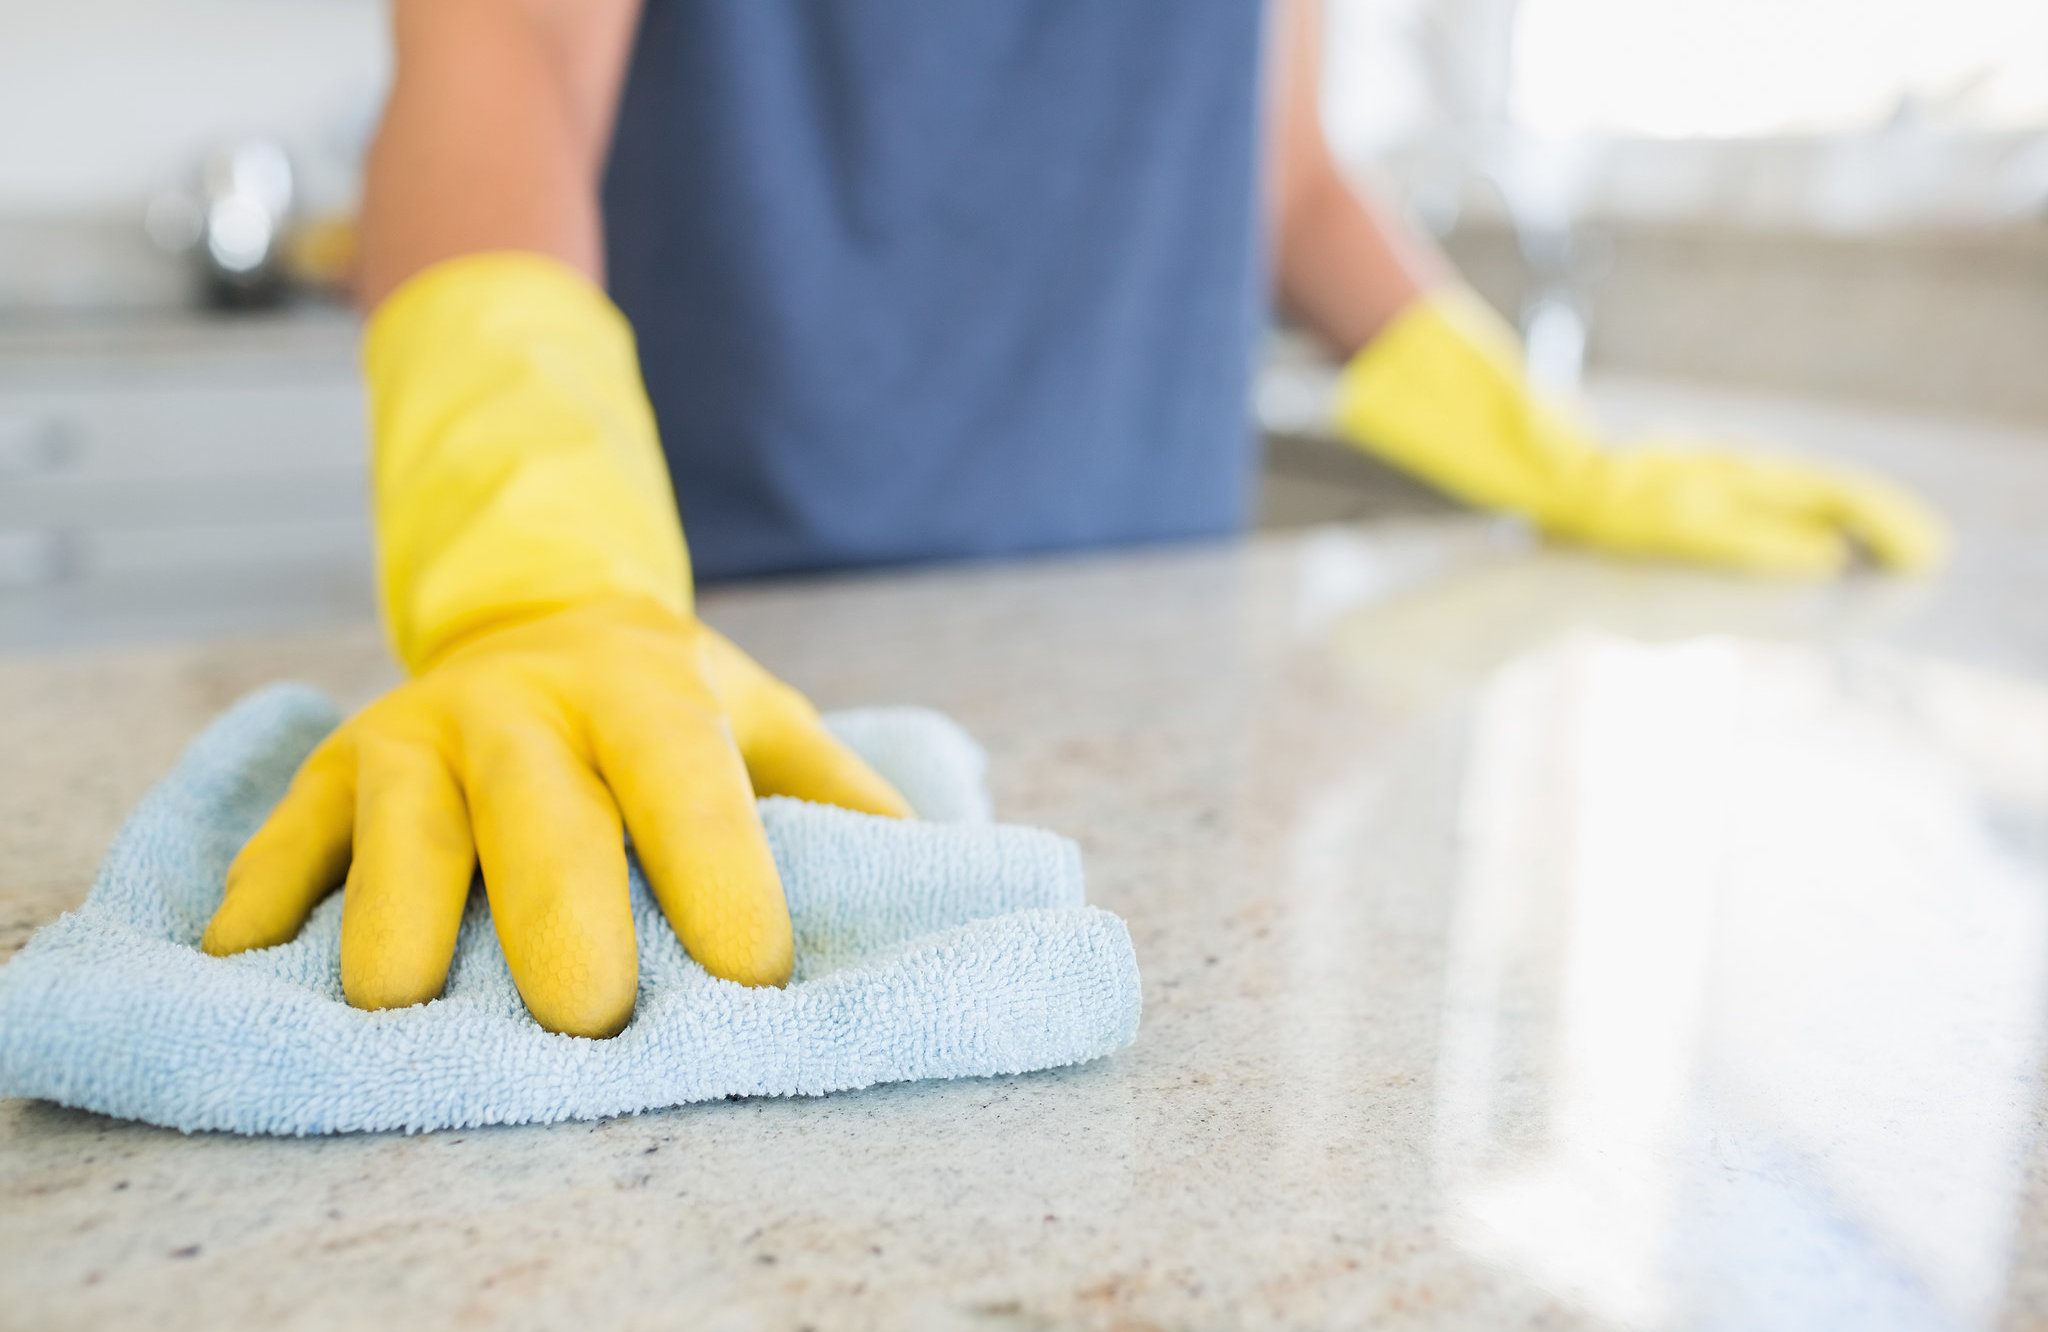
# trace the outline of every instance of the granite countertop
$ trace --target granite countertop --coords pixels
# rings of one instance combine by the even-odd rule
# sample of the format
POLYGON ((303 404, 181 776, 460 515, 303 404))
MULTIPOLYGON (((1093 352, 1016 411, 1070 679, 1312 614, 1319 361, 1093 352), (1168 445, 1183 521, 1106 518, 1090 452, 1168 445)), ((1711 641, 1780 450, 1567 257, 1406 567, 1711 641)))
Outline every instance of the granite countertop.
MULTIPOLYGON (((1723 422, 1884 465, 1933 495, 1959 522, 1957 559, 1939 582, 1784 587, 1535 550, 1513 529, 1464 515, 1382 520, 1205 547, 756 586, 706 595, 704 615, 828 707, 897 700, 946 709, 988 745, 998 817, 1060 829, 1083 845, 1092 899, 1130 921, 1146 984, 1144 1027, 1133 1048, 1085 1067, 989 1081, 883 1087, 815 1100, 740 1100, 550 1127, 281 1141, 183 1135, 38 1103, 0 1101, 0 1325, 21 1326, 972 1328, 2035 1326, 2048 1322, 2048 1149, 2038 1093, 2048 949, 2048 434, 1622 385, 1601 399, 1615 419, 1723 422), (1730 634, 1739 639, 1650 653, 1601 634, 1663 644, 1730 634)), ((372 626, 294 639, 0 657, 0 954, 80 899, 119 817, 209 716, 254 684, 293 675, 359 702, 392 680, 372 626)))

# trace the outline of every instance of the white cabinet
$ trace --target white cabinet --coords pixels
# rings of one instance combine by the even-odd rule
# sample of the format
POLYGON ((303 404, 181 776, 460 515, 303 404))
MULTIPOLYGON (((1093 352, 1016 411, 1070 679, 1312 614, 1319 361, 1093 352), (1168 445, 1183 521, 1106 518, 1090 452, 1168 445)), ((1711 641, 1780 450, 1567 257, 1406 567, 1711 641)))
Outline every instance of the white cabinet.
POLYGON ((264 632, 365 617, 373 607, 366 483, 366 427, 352 319, 330 312, 237 320, 189 318, 157 325, 5 331, 0 337, 0 647, 36 647, 80 642, 264 632))

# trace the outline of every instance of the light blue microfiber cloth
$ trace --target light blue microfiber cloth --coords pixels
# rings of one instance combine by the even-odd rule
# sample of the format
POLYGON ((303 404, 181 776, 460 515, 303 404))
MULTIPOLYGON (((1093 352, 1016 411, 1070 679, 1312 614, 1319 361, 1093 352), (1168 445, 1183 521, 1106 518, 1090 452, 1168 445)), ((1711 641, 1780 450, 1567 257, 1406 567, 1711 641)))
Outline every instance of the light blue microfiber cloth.
POLYGON ((989 824, 979 747, 943 715, 898 707, 833 714, 827 723, 903 793, 925 822, 894 821, 777 797, 760 805, 793 916, 796 972, 786 989, 752 989, 712 977, 684 953, 633 863, 631 881, 641 978, 635 1018, 619 1037, 599 1041, 547 1033, 531 1020, 514 989, 481 892, 472 892, 445 996, 411 1009, 365 1013, 344 1003, 337 969, 341 895, 328 897, 292 944, 222 960, 201 955, 195 944, 220 898, 227 864, 281 796, 298 763, 340 719, 330 700, 305 686, 277 685, 247 697, 205 731, 123 827, 84 906, 42 930, 0 973, 0 1091, 184 1129, 291 1134, 587 1119, 734 1095, 811 1095, 893 1081, 1009 1074, 1091 1060, 1131 1042, 1140 1016, 1140 983, 1128 930, 1118 917, 1085 904, 1078 848, 1047 831, 989 824))

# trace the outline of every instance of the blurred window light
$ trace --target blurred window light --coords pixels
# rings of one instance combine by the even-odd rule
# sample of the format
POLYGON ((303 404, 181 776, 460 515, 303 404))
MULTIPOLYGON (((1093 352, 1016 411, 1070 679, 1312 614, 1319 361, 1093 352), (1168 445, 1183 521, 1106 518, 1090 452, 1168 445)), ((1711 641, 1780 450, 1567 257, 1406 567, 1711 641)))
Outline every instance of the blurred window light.
POLYGON ((1855 133, 1913 114, 1958 128, 1991 131, 2048 127, 2048 3, 2039 0, 1666 0, 1523 0, 1516 23, 1512 72, 1513 117, 1523 128, 1541 135, 1589 134, 1653 138, 1730 138, 1855 133))
POLYGON ((1429 20, 1428 0, 1328 0, 1323 9, 1322 111, 1327 131, 1340 160, 1363 161, 1423 129, 1431 116, 1437 91, 1430 86, 1430 68, 1421 54, 1421 40, 1429 20))

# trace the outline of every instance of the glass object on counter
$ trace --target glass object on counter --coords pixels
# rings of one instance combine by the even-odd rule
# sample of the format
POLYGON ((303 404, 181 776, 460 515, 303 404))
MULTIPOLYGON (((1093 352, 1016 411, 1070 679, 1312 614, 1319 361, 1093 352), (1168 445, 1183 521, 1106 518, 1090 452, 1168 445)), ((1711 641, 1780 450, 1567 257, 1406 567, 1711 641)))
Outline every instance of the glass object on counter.
POLYGON ((221 308, 258 308, 277 305, 286 294, 286 245, 296 208, 295 173, 287 151, 274 140, 256 138, 226 145, 205 156, 192 189, 162 192, 151 201, 144 223, 153 241, 169 252, 187 254, 197 268, 208 303, 221 308))

